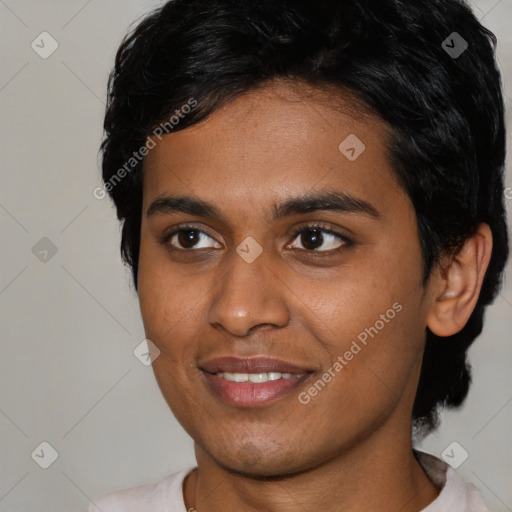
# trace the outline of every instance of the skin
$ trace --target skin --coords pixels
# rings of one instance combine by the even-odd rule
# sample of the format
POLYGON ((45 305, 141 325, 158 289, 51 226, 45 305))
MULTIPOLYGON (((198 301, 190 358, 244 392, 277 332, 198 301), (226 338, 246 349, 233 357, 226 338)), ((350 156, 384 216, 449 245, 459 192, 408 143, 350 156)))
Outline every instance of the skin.
POLYGON ((231 510, 284 512, 301 510, 418 512, 434 500, 439 492, 414 458, 411 447, 411 412, 417 386, 427 326, 440 336, 448 336, 462 329, 475 305, 492 248, 490 229, 483 224, 458 254, 445 258, 425 287, 422 282, 422 259, 413 205, 397 183, 386 155, 387 127, 379 118, 351 109, 350 97, 339 95, 335 105, 332 94, 287 82, 274 81, 226 104, 201 123, 163 137, 145 158, 138 289, 145 334, 162 351, 152 364, 156 378, 169 407, 194 441, 198 468, 185 479, 184 496, 187 509, 212 512, 231 510), (207 359, 225 355, 274 357, 313 369, 312 377, 296 393, 260 407, 246 408, 225 404, 210 391, 198 366, 207 359), (341 191, 368 202, 380 212, 378 220, 364 214, 319 210, 271 220, 273 205, 302 194, 327 190, 341 191), (308 404, 301 404, 296 397, 324 374, 364 329, 374 325, 397 302, 403 307, 308 404), (170 194, 191 196, 215 204, 224 219, 203 217, 180 212, 146 213, 155 200, 170 194), (315 244, 310 235, 292 237, 295 227, 318 223, 352 239, 352 246, 325 233, 315 244), (196 241, 202 248, 183 248, 177 235, 163 242, 164 236, 185 223, 205 232, 196 241), (337 147, 349 134, 356 134, 367 148, 355 161, 349 161, 337 147), (263 252, 253 263, 247 263, 235 250, 249 235, 259 243, 263 252))

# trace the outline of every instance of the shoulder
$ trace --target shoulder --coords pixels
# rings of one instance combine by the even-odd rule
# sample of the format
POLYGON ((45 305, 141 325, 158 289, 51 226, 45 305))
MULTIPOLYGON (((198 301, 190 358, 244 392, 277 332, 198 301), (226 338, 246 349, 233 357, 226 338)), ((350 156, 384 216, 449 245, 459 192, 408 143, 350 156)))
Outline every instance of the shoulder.
POLYGON ((172 512, 185 512, 185 506, 183 498, 182 485, 187 474, 194 468, 190 467, 170 475, 159 482, 155 483, 142 485, 110 493, 102 496, 96 499, 89 505, 88 512, 172 512))
POLYGON ((420 512, 490 512, 483 500, 481 493, 473 484, 464 482, 457 472, 449 465, 442 460, 432 455, 423 452, 415 451, 418 460, 427 475, 434 484, 440 489, 440 493, 434 501, 420 512))

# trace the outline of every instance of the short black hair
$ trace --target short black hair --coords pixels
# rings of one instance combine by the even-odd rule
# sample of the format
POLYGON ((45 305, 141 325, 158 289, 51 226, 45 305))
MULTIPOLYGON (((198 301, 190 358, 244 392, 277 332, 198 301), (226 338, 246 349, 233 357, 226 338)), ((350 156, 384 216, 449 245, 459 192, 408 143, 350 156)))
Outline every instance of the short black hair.
POLYGON ((364 108, 379 116, 390 129, 388 155, 397 179, 412 201, 416 214, 423 259, 424 285, 443 254, 453 254, 482 222, 489 224, 493 237, 492 256, 475 309, 465 327, 454 336, 440 338, 427 329, 421 376, 413 409, 414 425, 423 435, 438 426, 438 408, 460 406, 468 393, 471 376, 465 352, 482 330, 485 307, 497 296, 509 250, 504 199, 505 128, 501 76, 495 60, 496 37, 477 20, 467 3, 462 0, 230 0, 171 0, 146 16, 122 39, 108 83, 107 107, 104 124, 105 135, 101 145, 103 179, 122 224, 121 256, 132 272, 136 291, 141 225, 143 159, 132 160, 156 127, 193 100, 198 106, 180 118, 173 131, 182 130, 206 118, 225 103, 272 80, 283 79, 350 94, 364 108))

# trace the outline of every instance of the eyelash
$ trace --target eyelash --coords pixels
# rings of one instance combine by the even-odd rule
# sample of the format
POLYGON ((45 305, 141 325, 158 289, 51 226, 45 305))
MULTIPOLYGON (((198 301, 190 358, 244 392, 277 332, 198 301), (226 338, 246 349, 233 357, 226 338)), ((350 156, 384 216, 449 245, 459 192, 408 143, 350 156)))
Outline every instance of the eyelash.
MULTIPOLYGON (((344 242, 344 244, 335 249, 321 251, 316 249, 311 250, 305 249, 299 249, 299 250, 313 254, 319 254, 327 256, 331 256, 340 252, 345 249, 349 248, 353 245, 353 241, 340 233, 324 227, 321 223, 316 223, 312 224, 304 225, 295 230, 291 235, 293 242, 301 234, 315 230, 334 236, 340 241, 344 242)), ((170 245, 170 240, 177 234, 184 231, 193 231, 204 234, 209 237, 212 238, 208 233, 192 225, 185 224, 174 230, 170 233, 164 236, 161 241, 163 244, 169 246, 171 250, 175 250, 187 252, 191 252, 198 249, 181 249, 170 245)))

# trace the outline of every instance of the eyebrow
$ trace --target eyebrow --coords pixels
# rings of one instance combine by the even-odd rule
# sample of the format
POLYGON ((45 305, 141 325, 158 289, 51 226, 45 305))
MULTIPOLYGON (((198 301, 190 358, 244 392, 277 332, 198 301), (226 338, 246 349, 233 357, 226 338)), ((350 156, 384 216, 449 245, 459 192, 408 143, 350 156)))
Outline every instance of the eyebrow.
MULTIPOLYGON (((348 214, 361 214, 376 220, 381 219, 381 214, 373 205, 366 201, 352 196, 346 193, 332 190, 316 193, 308 193, 295 197, 289 198, 277 205, 273 205, 271 222, 288 216, 305 214, 317 211, 333 211, 348 214)), ((157 214, 169 215, 179 212, 195 216, 218 219, 226 223, 224 216, 213 203, 189 196, 174 196, 170 195, 158 198, 150 204, 146 212, 147 217, 157 214)))

